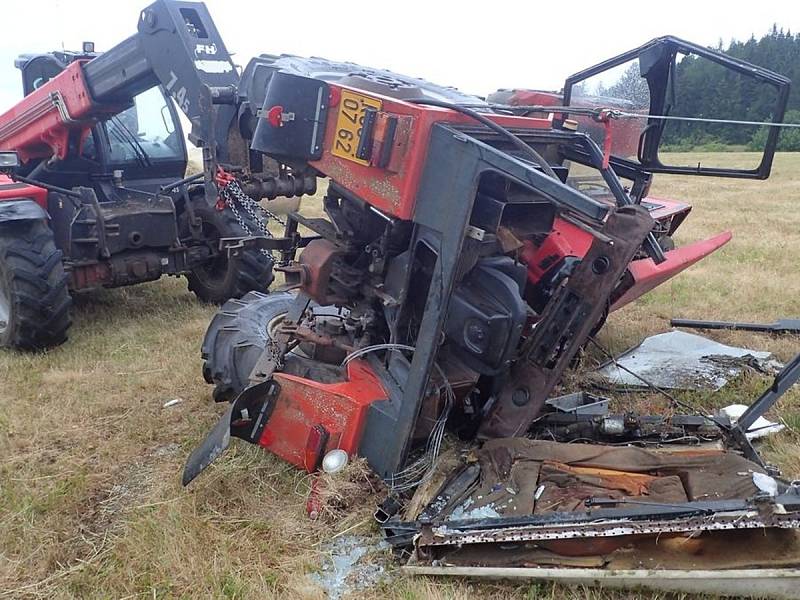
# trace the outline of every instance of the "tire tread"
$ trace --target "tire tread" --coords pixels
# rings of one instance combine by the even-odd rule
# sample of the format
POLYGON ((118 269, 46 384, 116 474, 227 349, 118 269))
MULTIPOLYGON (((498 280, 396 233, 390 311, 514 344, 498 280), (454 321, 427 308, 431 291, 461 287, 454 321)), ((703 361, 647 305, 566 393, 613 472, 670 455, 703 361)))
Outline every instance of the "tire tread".
POLYGON ((7 283, 11 313, 7 331, 2 341, 3 345, 22 350, 40 350, 59 345, 66 340, 71 321, 69 312, 72 302, 68 289, 68 281, 64 269, 62 252, 56 248, 52 232, 44 221, 10 223, 0 227, 0 272, 7 283))

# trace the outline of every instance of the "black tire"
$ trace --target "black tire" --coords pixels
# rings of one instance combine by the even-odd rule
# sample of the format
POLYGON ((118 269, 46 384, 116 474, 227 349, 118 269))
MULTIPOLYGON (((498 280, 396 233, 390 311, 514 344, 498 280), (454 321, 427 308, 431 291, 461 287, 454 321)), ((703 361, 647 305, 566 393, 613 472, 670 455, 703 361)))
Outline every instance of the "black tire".
POLYGON ((268 294, 250 292, 240 299, 232 299, 225 303, 211 321, 204 338, 201 350, 203 361, 203 377, 210 384, 214 384, 213 399, 218 402, 230 401, 247 386, 249 375, 268 343, 270 324, 274 322, 282 315, 286 314, 295 298, 294 294, 283 292, 268 294))
POLYGON ((67 331, 71 324, 69 312, 71 304, 63 262, 62 252, 56 248, 52 231, 44 221, 18 221, 0 225, 0 347, 9 347, 22 350, 40 350, 59 345, 67 340, 67 331))
MULTIPOLYGON (((188 287, 201 301, 213 304, 221 304, 232 298, 239 298, 251 291, 267 292, 274 278, 273 268, 274 262, 271 256, 256 249, 246 249, 241 251, 235 259, 229 260, 226 255, 220 254, 187 275, 188 287)), ((242 227, 229 209, 221 211, 201 200, 193 204, 195 214, 201 219, 204 236, 209 243, 215 246, 220 238, 245 237, 258 231, 257 225, 249 220, 244 221, 250 230, 249 233, 242 227)), ((188 237, 187 212, 182 215, 181 230, 182 237, 188 237)))

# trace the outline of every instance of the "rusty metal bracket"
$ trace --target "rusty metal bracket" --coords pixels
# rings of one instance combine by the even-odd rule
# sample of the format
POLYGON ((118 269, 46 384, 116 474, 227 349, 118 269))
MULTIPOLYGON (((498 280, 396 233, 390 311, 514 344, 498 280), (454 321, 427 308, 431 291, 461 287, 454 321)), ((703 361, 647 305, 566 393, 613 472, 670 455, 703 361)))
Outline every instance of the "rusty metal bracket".
POLYGON ((276 334, 259 357, 249 376, 250 385, 256 385, 270 379, 277 368, 279 368, 288 349, 289 344, 293 336, 292 327, 298 325, 310 302, 310 298, 305 294, 301 292, 296 297, 284 319, 283 326, 276 334))

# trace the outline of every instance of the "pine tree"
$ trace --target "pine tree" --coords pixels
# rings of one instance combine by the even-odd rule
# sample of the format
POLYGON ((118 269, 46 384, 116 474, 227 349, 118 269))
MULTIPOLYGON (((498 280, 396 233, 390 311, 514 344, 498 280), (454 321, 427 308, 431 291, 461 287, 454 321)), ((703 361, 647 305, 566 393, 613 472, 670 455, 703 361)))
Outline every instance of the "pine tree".
MULTIPOLYGON (((692 56, 679 56, 675 71, 675 102, 671 109, 672 115, 756 121, 771 121, 778 97, 774 87, 734 73, 709 60, 692 56)), ((758 39, 754 35, 744 42, 732 40, 724 51, 731 56, 780 73, 800 83, 800 36, 783 29, 776 22, 767 34, 758 39)), ((709 142, 740 145, 749 143, 752 148, 766 137, 766 129, 729 125, 672 122, 666 127, 665 142, 683 146, 704 144, 709 142)), ((800 111, 800 84, 791 88, 787 111, 800 111)), ((781 137, 785 149, 795 145, 795 136, 784 132, 781 137)), ((720 39, 719 50, 723 46, 720 39)), ((792 113, 793 117, 800 113, 792 113)))

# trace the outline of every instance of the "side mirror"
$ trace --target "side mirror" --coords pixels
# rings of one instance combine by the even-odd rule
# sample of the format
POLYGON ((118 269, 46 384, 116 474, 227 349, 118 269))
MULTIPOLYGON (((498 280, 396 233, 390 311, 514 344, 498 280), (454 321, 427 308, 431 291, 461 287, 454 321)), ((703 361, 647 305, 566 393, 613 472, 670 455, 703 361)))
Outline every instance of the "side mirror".
POLYGON ((9 175, 15 172, 20 166, 19 154, 15 151, 0 151, 0 173, 9 175))

